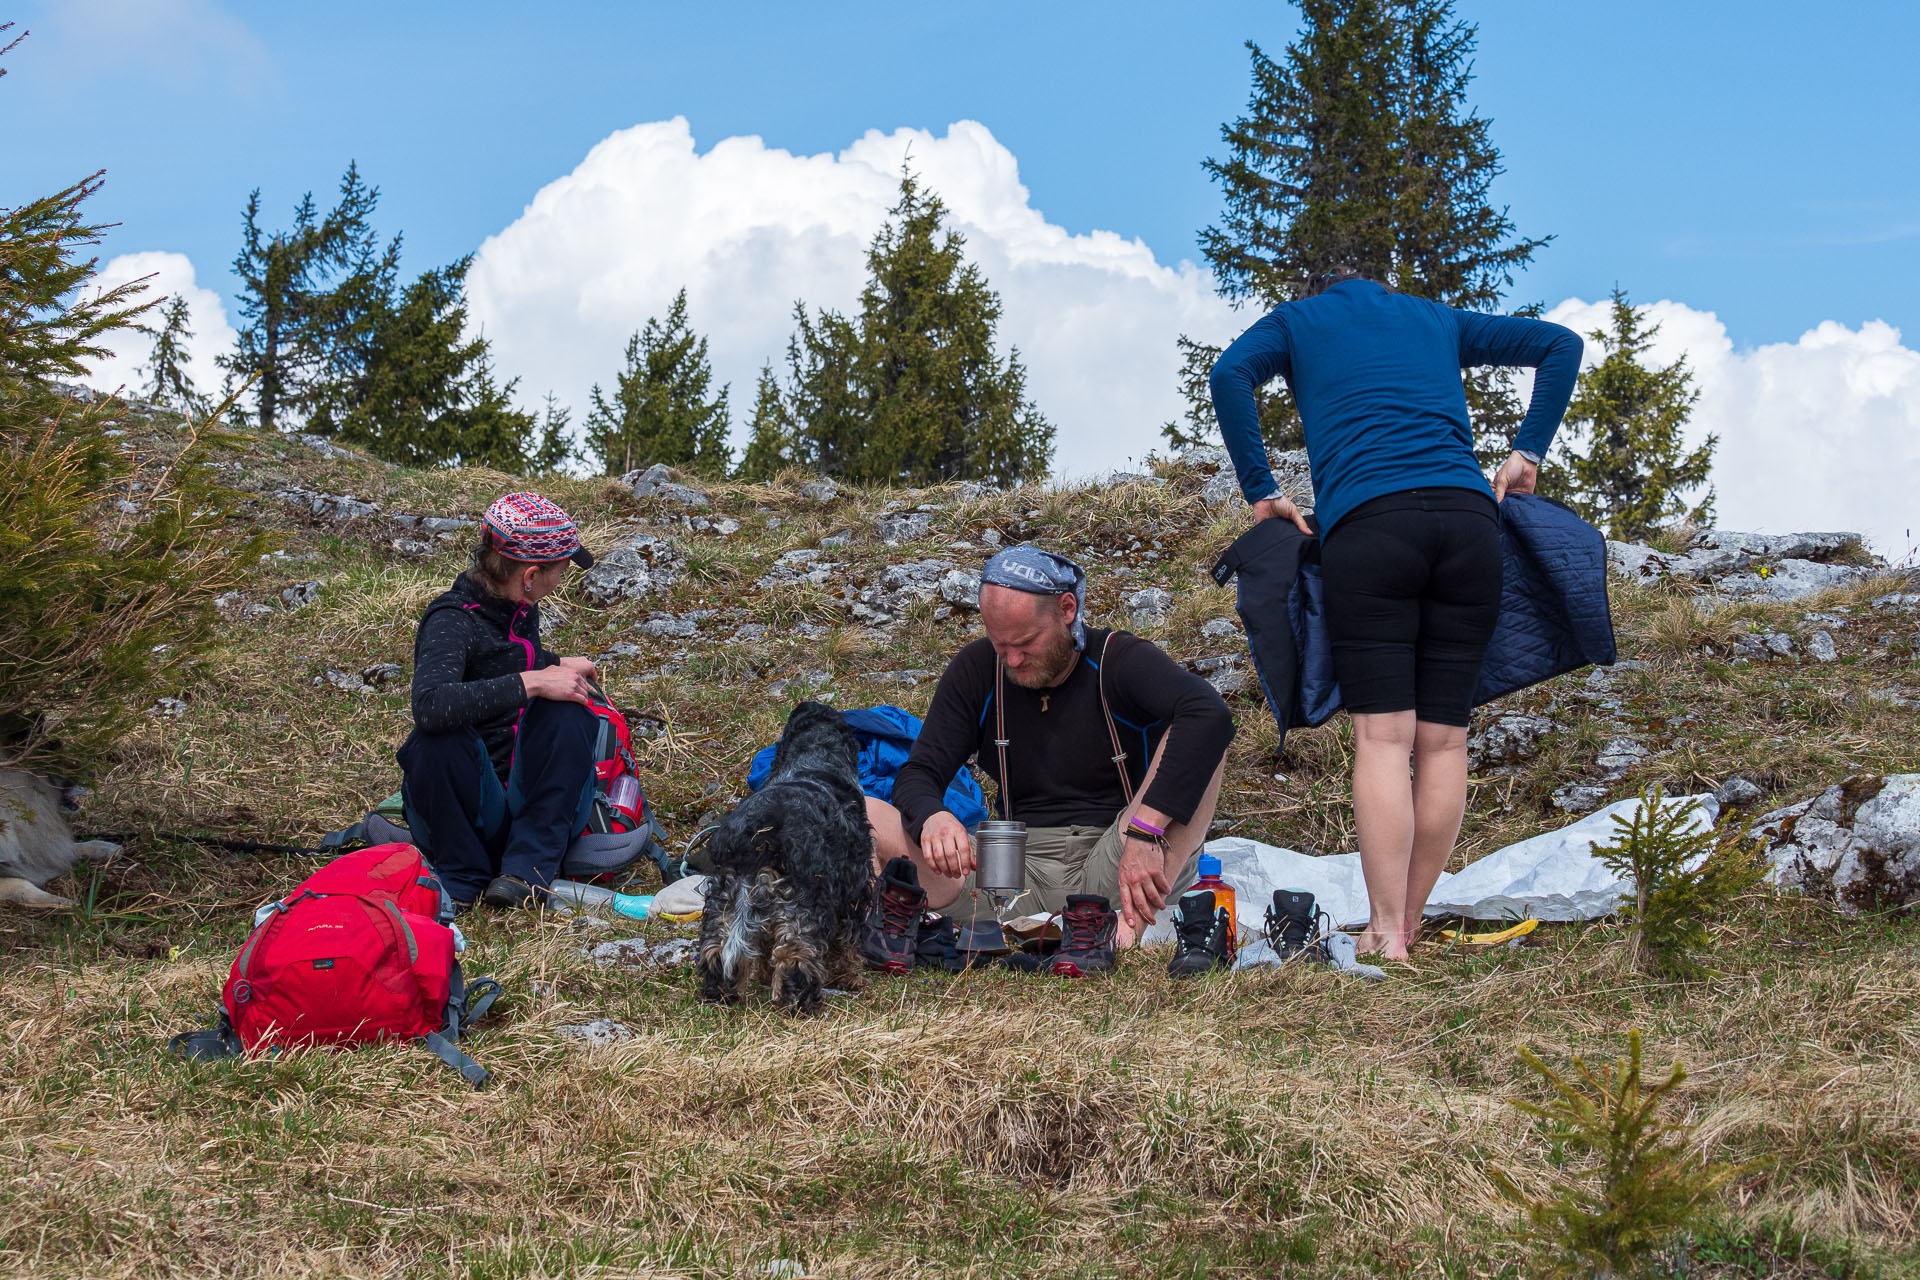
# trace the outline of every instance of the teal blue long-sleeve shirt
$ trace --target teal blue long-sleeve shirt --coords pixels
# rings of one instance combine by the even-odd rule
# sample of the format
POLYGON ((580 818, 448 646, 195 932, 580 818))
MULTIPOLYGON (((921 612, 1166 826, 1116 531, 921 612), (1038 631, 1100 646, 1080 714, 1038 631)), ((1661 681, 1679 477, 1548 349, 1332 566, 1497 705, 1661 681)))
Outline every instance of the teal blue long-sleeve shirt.
POLYGON ((1461 369, 1486 365, 1536 368, 1532 398, 1514 442, 1515 449, 1545 455, 1575 388, 1583 345, 1578 335, 1563 326, 1535 319, 1461 311, 1360 280, 1348 280, 1307 299, 1280 305, 1244 332, 1216 361, 1209 380, 1215 411, 1244 495, 1250 503, 1277 493, 1260 432, 1254 390, 1277 375, 1286 378, 1303 423, 1321 530, 1326 533, 1346 514, 1372 498, 1419 487, 1461 487, 1492 493, 1475 456, 1461 369))

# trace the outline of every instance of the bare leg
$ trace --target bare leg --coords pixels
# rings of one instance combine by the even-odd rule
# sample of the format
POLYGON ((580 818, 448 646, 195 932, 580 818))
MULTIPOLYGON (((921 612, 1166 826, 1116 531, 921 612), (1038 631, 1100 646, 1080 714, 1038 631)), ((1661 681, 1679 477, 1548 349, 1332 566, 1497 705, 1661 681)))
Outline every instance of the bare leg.
POLYGON ((1404 940, 1409 946, 1417 935, 1428 898, 1453 851, 1462 820, 1467 796, 1467 728, 1422 721, 1416 724, 1413 754, 1413 795, 1414 829, 1402 927, 1404 940))
POLYGON ((937 910, 950 906, 961 894, 961 881, 934 871, 925 860, 918 843, 905 832, 903 818, 897 809, 889 803, 869 796, 866 800, 867 812, 873 835, 873 869, 877 876, 894 857, 907 857, 916 865, 921 886, 928 895, 927 906, 937 910))
MULTIPOLYGON (((1165 868, 1169 882, 1176 891, 1180 887, 1175 880, 1195 851, 1205 843, 1216 808, 1224 776, 1225 759, 1216 769, 1191 818, 1185 823, 1170 824, 1166 829, 1167 845, 1165 868)), ((1153 755, 1133 803, 1122 816, 1122 829, 1140 806, 1141 800, 1149 788, 1163 759, 1166 743, 1164 737, 1153 755)), ((1135 945, 1136 939, 1127 921, 1123 915, 1116 937, 1117 946, 1124 948, 1135 945)))
POLYGON ((1358 941, 1359 952, 1379 951, 1391 959, 1406 959, 1407 941, 1404 931, 1415 830, 1415 811, 1410 762, 1417 732, 1413 711, 1355 714, 1354 808, 1362 865, 1370 903, 1370 922, 1358 941))

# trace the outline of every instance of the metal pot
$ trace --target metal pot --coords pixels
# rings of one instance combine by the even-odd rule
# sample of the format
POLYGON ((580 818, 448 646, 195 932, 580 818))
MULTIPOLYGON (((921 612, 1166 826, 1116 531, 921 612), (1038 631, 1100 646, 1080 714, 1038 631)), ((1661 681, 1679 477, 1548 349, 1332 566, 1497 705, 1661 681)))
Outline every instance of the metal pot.
POLYGON ((1025 890, 1026 824, 1018 821, 987 820, 980 823, 975 834, 977 868, 975 878, 977 887, 984 891, 1012 896, 1025 890))

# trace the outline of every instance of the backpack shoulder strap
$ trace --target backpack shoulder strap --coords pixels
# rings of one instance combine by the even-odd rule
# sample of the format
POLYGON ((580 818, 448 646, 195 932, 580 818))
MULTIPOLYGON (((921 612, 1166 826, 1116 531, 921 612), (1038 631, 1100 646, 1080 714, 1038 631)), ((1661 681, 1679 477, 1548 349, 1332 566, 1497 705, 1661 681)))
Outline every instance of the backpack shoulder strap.
POLYGON ((455 1069, 477 1090, 484 1087, 490 1078, 489 1072, 477 1062, 439 1032, 432 1032, 421 1038, 421 1043, 439 1059, 455 1069))

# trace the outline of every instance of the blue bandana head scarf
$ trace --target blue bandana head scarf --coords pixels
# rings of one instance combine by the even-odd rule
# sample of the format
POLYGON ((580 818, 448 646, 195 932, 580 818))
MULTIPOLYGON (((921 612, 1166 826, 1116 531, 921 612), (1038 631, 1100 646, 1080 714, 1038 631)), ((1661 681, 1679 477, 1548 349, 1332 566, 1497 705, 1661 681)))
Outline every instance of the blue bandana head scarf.
POLYGON ((1062 556, 1042 550, 1027 542, 1004 549, 988 561, 982 573, 982 585, 996 585, 1031 594, 1056 596, 1071 593, 1077 604, 1076 617, 1070 628, 1076 651, 1084 651, 1086 644, 1085 610, 1086 574, 1076 563, 1062 556))

